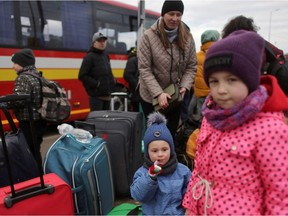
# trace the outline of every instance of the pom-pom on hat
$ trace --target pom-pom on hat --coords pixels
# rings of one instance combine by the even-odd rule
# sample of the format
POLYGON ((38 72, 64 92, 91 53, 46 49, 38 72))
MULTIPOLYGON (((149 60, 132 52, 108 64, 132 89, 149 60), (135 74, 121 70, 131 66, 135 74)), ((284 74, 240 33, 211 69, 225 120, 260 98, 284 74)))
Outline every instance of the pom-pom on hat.
POLYGON ((173 1, 169 0, 165 0, 165 2, 164 2, 162 7, 161 16, 164 16, 165 13, 172 11, 180 11, 183 15, 184 9, 184 5, 182 1, 183 0, 175 0, 173 1))
POLYGON ((17 52, 12 55, 11 61, 21 66, 22 67, 30 66, 35 64, 35 59, 34 54, 32 50, 28 48, 26 48, 17 52))
POLYGON ((169 144, 170 148, 171 156, 174 152, 174 143, 173 138, 169 130, 166 125, 167 121, 164 115, 163 115, 158 112, 153 112, 148 116, 147 125, 147 129, 144 136, 144 152, 145 156, 149 158, 148 151, 148 147, 151 142, 157 140, 163 140, 167 142, 169 144))
POLYGON ((262 61, 264 50, 264 39, 256 33, 251 31, 240 30, 232 33, 227 37, 221 40, 214 43, 208 50, 206 54, 206 58, 204 64, 204 78, 207 85, 209 86, 208 80, 210 75, 215 72, 223 70, 228 71, 240 78, 247 86, 250 92, 252 92, 258 88, 260 84, 260 77, 261 73, 262 61))
POLYGON ((98 40, 102 38, 104 38, 106 41, 107 39, 106 35, 105 37, 101 32, 97 32, 93 35, 92 39, 92 43, 93 43, 98 40))

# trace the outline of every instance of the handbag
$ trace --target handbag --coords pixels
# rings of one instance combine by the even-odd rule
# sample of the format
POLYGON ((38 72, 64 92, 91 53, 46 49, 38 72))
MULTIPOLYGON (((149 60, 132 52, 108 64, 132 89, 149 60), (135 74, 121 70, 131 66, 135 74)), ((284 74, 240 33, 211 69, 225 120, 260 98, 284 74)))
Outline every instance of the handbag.
MULTIPOLYGON (((2 138, 5 137, 6 147, 8 155, 9 155, 10 161, 6 161, 4 145, 0 140, 0 187, 8 186, 10 182, 8 173, 8 169, 7 165, 12 167, 13 184, 28 180, 39 176, 39 172, 38 168, 37 163, 27 143, 23 131, 19 128, 18 130, 15 124, 12 119, 8 111, 4 109, 1 111, 3 111, 8 121, 12 131, 4 134, 2 123, 0 128, 1 132, 2 138)), ((1 117, 0 120, 1 123, 1 117)))
POLYGON ((160 106, 157 98, 154 98, 152 102, 152 104, 154 108, 155 111, 159 111, 160 109, 162 113, 163 112, 168 112, 172 109, 178 106, 181 102, 183 98, 182 97, 179 91, 179 86, 177 84, 173 83, 163 90, 163 91, 171 96, 171 99, 169 99, 169 105, 164 111, 163 109, 161 110, 161 106, 160 106))

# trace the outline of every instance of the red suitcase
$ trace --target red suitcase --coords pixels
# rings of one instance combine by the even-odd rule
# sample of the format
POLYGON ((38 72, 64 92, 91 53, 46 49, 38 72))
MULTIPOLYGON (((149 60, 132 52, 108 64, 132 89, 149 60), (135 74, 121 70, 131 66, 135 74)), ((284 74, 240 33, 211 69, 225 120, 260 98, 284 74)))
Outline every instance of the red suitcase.
MULTIPOLYGON (((43 170, 41 162, 37 161, 39 173, 39 177, 29 180, 14 184, 12 170, 10 163, 9 156, 5 139, 5 135, 2 124, 1 117, 0 120, 0 130, 1 140, 3 147, 4 154, 7 165, 7 170, 9 178, 10 186, 0 188, 0 215, 70 215, 74 215, 74 206, 72 198, 72 190, 68 184, 54 173, 43 175, 43 170)), ((0 97, 0 105, 5 102, 22 100, 27 102, 29 112, 29 116, 32 116, 32 109, 30 101, 30 95, 10 95, 0 97)), ((32 134, 35 129, 33 124, 33 120, 30 119, 30 123, 32 130, 32 134)), ((33 143, 35 143, 35 137, 33 137, 33 143)))
POLYGON ((34 187, 38 187, 37 191, 33 191, 29 193, 24 193, 24 195, 19 196, 17 202, 10 207, 6 206, 12 204, 11 195, 11 190, 10 186, 0 188, 0 215, 74 215, 74 210, 72 198, 72 194, 70 186, 66 184, 63 180, 54 173, 44 175, 44 181, 46 186, 46 190, 55 191, 49 195, 49 192, 38 195, 36 194, 44 191, 41 188, 39 178, 36 178, 19 183, 14 185, 16 193, 23 192, 25 189, 28 190, 34 187))

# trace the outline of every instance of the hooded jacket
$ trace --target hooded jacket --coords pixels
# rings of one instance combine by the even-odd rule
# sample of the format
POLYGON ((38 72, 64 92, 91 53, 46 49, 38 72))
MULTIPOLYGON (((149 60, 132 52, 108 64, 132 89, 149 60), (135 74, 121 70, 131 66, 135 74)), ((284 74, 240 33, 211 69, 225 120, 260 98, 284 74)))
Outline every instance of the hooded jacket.
MULTIPOLYGON (((162 93, 164 89, 172 83, 176 83, 179 76, 180 80, 180 86, 190 90, 194 82, 194 78, 197 68, 197 63, 194 39, 191 35, 188 38, 187 44, 184 51, 180 50, 176 42, 177 36, 174 40, 171 47, 167 49, 163 46, 159 36, 159 23, 162 18, 159 18, 149 29, 145 31, 141 41, 138 56, 139 77, 140 85, 140 94, 142 99, 148 103, 152 103, 152 100, 162 93)), ((186 31, 189 31, 188 26, 186 31)))
MULTIPOLYGON (((39 73, 34 65, 30 65, 32 66, 27 66, 17 73, 17 76, 15 80, 14 85, 13 93, 16 94, 31 94, 32 101, 33 119, 35 121, 42 120, 41 115, 38 111, 38 110, 41 106, 42 99, 41 98, 42 93, 41 86, 38 79, 37 78, 27 74, 24 73, 27 72, 38 74, 39 73)), ((18 121, 29 121, 30 117, 28 108, 24 102, 22 101, 12 103, 12 107, 14 110, 15 115, 18 121)))
POLYGON ((143 215, 184 215, 184 209, 181 204, 184 195, 186 191, 189 180, 191 176, 191 172, 188 167, 180 163, 178 163, 176 170, 172 174, 166 175, 159 175, 156 181, 151 179, 151 178, 148 174, 148 169, 143 166, 138 169, 134 175, 132 185, 130 186, 131 196, 138 201, 142 202, 142 207, 143 215))
POLYGON ((183 206, 188 209, 191 215, 203 215, 205 207, 208 215, 285 215, 288 211, 288 191, 287 187, 288 177, 287 172, 288 168, 288 164, 286 159, 288 151, 288 126, 284 121, 284 116, 282 110, 288 110, 288 102, 283 92, 275 82, 275 78, 270 76, 262 76, 261 83, 267 90, 269 97, 261 111, 253 118, 233 129, 226 131, 217 130, 204 118, 198 138, 195 165, 189 185, 183 201, 183 206), (202 186, 209 191, 206 197, 204 191, 200 197, 202 186))
POLYGON ((112 71, 108 54, 104 51, 91 47, 86 55, 83 60, 79 73, 78 77, 82 82, 89 96, 93 97, 102 96, 110 96, 114 89, 115 81, 112 71))
POLYGON ((196 97, 198 98, 202 97, 206 97, 210 92, 210 90, 208 86, 207 86, 203 77, 203 67, 206 53, 209 47, 213 45, 216 42, 207 42, 201 46, 201 50, 198 52, 197 53, 197 63, 198 61, 197 72, 195 78, 194 92, 196 97))

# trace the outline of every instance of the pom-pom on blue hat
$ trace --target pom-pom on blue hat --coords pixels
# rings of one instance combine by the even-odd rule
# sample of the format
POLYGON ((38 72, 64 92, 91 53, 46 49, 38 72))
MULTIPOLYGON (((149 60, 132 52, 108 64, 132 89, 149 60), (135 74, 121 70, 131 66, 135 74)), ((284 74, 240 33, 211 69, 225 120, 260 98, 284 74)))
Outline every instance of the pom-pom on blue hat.
POLYGON ((166 125, 167 121, 167 120, 164 115, 158 112, 153 112, 148 116, 147 125, 147 129, 144 136, 144 153, 147 158, 149 158, 148 151, 148 147, 151 142, 157 140, 163 140, 167 142, 169 144, 170 148, 171 155, 175 152, 174 147, 174 143, 173 138, 169 130, 166 125))

